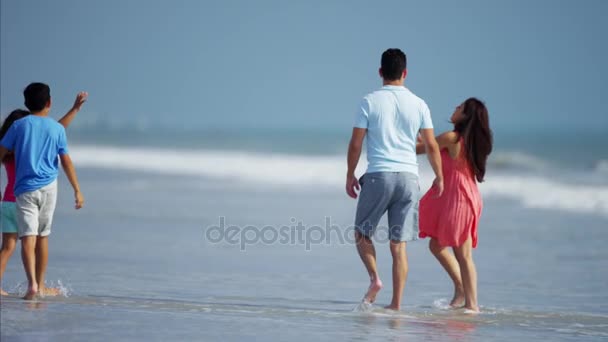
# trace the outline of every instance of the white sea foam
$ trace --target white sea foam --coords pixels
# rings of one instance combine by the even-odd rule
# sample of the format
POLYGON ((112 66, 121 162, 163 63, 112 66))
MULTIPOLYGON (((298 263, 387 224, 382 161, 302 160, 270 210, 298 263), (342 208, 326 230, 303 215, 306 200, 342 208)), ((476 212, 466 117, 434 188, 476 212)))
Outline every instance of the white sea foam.
MULTIPOLYGON (((165 174, 199 176, 267 186, 342 189, 346 170, 346 156, 315 156, 262 153, 250 153, 239 151, 178 150, 143 148, 127 148, 84 146, 71 147, 71 153, 77 166, 129 170, 165 174)), ((608 183, 598 185, 581 185, 564 180, 518 172, 517 167, 512 167, 507 170, 501 168, 493 172, 491 165, 486 181, 479 186, 484 196, 495 196, 513 199, 530 208, 537 208, 596 214, 608 217, 608 183)), ((431 173, 425 165, 422 169, 421 188, 427 190, 432 180, 431 173)), ((363 173, 365 166, 363 155, 357 174, 363 173)))
POLYGON ((250 153, 231 151, 213 151, 177 150, 142 148, 125 148, 81 146, 71 148, 71 154, 77 165, 81 166, 142 171, 165 174, 187 175, 211 177, 226 179, 233 181, 252 182, 285 186, 312 185, 318 186, 335 185, 342 181, 342 176, 346 173, 345 157, 323 156, 293 156, 277 154, 250 153))
POLYGON ((484 195, 496 195, 510 198, 521 201, 524 206, 531 208, 566 210, 574 212, 598 214, 608 217, 608 185, 597 186, 570 184, 534 176, 508 175, 500 175, 490 178, 479 187, 484 195))

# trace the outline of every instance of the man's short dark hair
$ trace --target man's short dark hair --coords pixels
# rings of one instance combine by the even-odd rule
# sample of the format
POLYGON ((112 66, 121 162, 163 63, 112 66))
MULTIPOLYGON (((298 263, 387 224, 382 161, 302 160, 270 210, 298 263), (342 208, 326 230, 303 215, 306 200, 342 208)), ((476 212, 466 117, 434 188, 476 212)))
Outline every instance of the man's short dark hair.
POLYGON ((50 93, 50 87, 43 83, 30 83, 25 89, 23 93, 25 101, 25 106, 33 113, 43 110, 51 98, 50 93))
POLYGON ((387 50, 382 54, 381 63, 381 68, 382 76, 385 80, 390 81, 399 80, 407 66, 407 59, 405 53, 400 50, 401 49, 392 48, 387 50))

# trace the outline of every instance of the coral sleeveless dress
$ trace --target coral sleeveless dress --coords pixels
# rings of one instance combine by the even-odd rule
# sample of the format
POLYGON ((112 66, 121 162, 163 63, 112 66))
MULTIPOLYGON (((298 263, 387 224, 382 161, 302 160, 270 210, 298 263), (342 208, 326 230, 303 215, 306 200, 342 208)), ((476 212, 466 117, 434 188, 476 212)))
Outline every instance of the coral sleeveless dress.
POLYGON ((444 177, 444 191, 441 197, 436 198, 436 189, 432 188, 421 198, 419 209, 420 238, 430 237, 435 238, 441 246, 460 247, 470 236, 472 240, 472 246, 477 247, 477 228, 483 205, 474 174, 466 158, 466 153, 463 138, 459 140, 460 149, 457 159, 452 159, 447 148, 441 151, 442 168, 444 177))

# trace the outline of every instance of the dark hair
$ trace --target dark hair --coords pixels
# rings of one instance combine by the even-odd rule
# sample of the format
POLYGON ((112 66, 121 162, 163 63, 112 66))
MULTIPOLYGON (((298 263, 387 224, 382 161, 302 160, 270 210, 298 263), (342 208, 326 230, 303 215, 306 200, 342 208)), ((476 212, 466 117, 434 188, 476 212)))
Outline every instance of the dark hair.
POLYGON ((18 120, 30 114, 31 113, 27 111, 22 109, 16 109, 10 113, 4 121, 1 127, 0 128, 0 140, 4 138, 5 134, 6 134, 13 123, 18 120))
POLYGON ((455 124, 454 131, 458 133, 464 140, 467 158, 478 182, 483 182, 486 170, 486 164, 488 156, 491 152, 493 143, 493 135, 489 125, 489 118, 488 111, 484 103, 476 98, 469 98, 463 104, 462 111, 465 119, 455 124))
POLYGON ((51 98, 50 93, 50 87, 43 83, 31 83, 25 88, 23 93, 25 101, 25 106, 33 113, 39 112, 44 109, 46 105, 51 98))
MULTIPOLYGON (((13 123, 18 120, 30 114, 31 113, 27 111, 22 109, 19 109, 12 111, 7 117, 2 124, 0 128, 0 140, 3 139, 6 134, 13 123)), ((6 155, 4 161, 8 158, 12 158, 12 154, 8 155, 6 155)))
POLYGON ((382 76, 385 80, 390 81, 399 80, 407 66, 407 59, 405 53, 400 50, 401 49, 392 48, 387 50, 382 54, 381 61, 381 70, 382 76))

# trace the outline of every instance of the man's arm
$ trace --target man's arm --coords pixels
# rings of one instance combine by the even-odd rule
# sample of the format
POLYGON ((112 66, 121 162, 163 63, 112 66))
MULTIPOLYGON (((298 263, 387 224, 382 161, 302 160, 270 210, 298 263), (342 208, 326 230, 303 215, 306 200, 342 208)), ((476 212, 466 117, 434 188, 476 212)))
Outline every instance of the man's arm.
POLYGON ((80 110, 82 106, 87 99, 88 97, 88 93, 86 92, 81 92, 79 93, 78 93, 73 106, 58 122, 66 128, 67 128, 72 121, 80 110))
POLYGON ((363 143, 365 136, 368 130, 364 128, 360 128, 354 127, 348 149, 347 161, 348 167, 347 171, 346 184, 346 191, 348 195, 352 198, 357 198, 357 194, 355 190, 359 190, 360 188, 359 182, 354 173, 360 157, 363 143))
POLYGON ((83 207, 84 203, 84 198, 80 191, 79 185, 75 169, 71 160, 69 154, 61 154, 60 158, 62 166, 70 183, 74 190, 75 202, 75 209, 79 209, 83 207))
MULTIPOLYGON (((436 140, 440 150, 445 148, 449 148, 458 142, 458 134, 452 131, 448 131, 436 137, 436 140)), ((416 147, 416 154, 425 154, 426 152, 425 144, 422 141, 419 136, 416 147)))
POLYGON ((428 159, 435 174, 435 179, 432 184, 437 188, 437 195, 440 196, 443 192, 444 185, 443 184, 443 179, 441 159, 439 146, 434 136, 433 128, 429 129, 420 129, 422 143, 423 142, 428 159))

